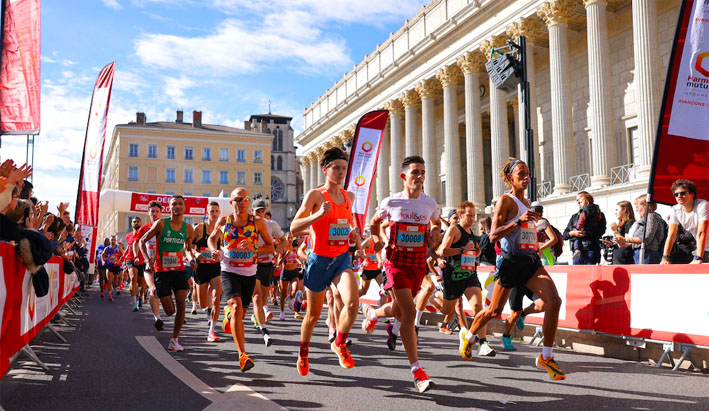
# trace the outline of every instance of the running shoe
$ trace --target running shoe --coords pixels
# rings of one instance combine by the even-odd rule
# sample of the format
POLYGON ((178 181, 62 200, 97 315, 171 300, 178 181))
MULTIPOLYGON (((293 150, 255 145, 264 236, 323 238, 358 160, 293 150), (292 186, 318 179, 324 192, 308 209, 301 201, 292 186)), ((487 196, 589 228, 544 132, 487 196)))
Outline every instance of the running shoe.
POLYGON ((355 365, 354 361, 351 356, 347 347, 346 343, 338 345, 333 341, 331 344, 331 349, 338 357, 339 363, 342 368, 350 369, 354 367, 355 365))
POLYGON ((273 318, 274 317, 273 313, 269 311, 266 315, 265 321, 266 323, 270 322, 273 318))
POLYGON ((516 325, 519 330, 524 330, 525 324, 525 317, 526 316, 522 315, 516 320, 516 325))
POLYGON ((160 319, 158 319, 154 322, 154 326, 156 330, 161 331, 162 331, 164 327, 164 322, 160 319))
POLYGON ((116 294, 119 295, 120 295, 120 290, 116 290, 116 294))
POLYGON ((421 394, 435 387, 435 385, 422 368, 419 368, 413 371, 414 380, 414 384, 421 394))
POLYGON ((193 305, 191 312, 192 315, 194 315, 198 314, 197 306, 193 305))
POLYGON ((478 355, 481 356, 488 356, 492 357, 496 356, 496 351, 490 347, 489 343, 486 341, 479 345, 478 355))
POLYGON ((350 338, 346 338, 345 343, 348 348, 352 346, 353 342, 350 338))
POLYGON ((547 371, 549 375, 552 380, 565 380, 565 374, 554 360, 553 357, 550 357, 546 360, 543 359, 541 353, 536 360, 536 367, 541 370, 547 371))
POLYGON ((270 347, 273 343, 274 341, 272 337, 271 338, 270 333, 267 332, 263 335, 264 343, 267 346, 265 347, 270 347))
POLYGON ((502 336, 502 338, 501 339, 505 350, 513 351, 517 349, 516 348, 512 342, 511 339, 512 341, 511 337, 506 336, 502 336))
POLYGON ((336 329, 332 328, 328 330, 328 342, 331 343, 335 341, 336 335, 337 334, 336 329))
POLYGON ((101 298, 103 299, 104 297, 104 292, 102 291, 101 290, 100 297, 101 298))
POLYGON ((305 317, 303 315, 298 312, 295 312, 294 314, 294 318, 297 319, 301 320, 305 317))
POLYGON ((220 342, 220 337, 216 335, 216 333, 212 331, 213 332, 209 332, 207 337, 207 341, 212 342, 220 342))
POLYGON ((372 334, 374 330, 378 320, 369 320, 369 314, 373 308, 367 304, 363 304, 362 312, 364 317, 362 323, 362 330, 367 334, 372 334))
POLYGON ((393 324, 387 324, 386 328, 387 336, 387 346, 389 350, 394 351, 396 347, 397 337, 397 335, 393 333, 393 324))
POLYGON ((285 313, 283 312, 281 312, 279 318, 280 321, 285 321, 285 313))
POLYGON ((297 362, 297 368, 299 375, 303 376, 307 376, 307 375, 309 371, 309 364, 308 357, 301 357, 299 354, 297 362))
POLYGON ((109 293, 108 300, 108 302, 113 302, 113 297, 111 293, 109 293))
POLYGON ((133 310, 133 312, 137 312, 138 310, 138 304, 137 302, 133 304, 132 312, 133 310))
POLYGON ((296 311, 301 311, 303 293, 299 290, 298 290, 295 295, 293 305, 293 309, 296 311))
POLYGON ((245 372, 253 368, 254 367, 254 363, 252 359, 245 353, 242 353, 239 357, 240 366, 240 370, 241 372, 245 372))
POLYGON ((231 308, 228 304, 224 309, 224 318, 222 322, 222 328, 225 334, 231 334, 230 319, 231 312, 231 308))
POLYGON ((439 332, 443 334, 450 335, 452 334, 452 332, 445 323, 439 328, 439 332))
POLYGON ((294 301, 292 299, 288 298, 287 299, 287 303, 288 307, 290 310, 294 310, 294 301))
POLYGON ((467 340, 466 335, 468 331, 466 328, 461 327, 461 329, 459 332, 459 352, 464 360, 468 361, 472 360, 473 356, 472 348, 473 344, 467 340))
POLYGON ((138 300, 138 308, 141 309, 142 309, 143 304, 143 300, 144 299, 140 298, 138 300))
MULTIPOLYGON (((120 290, 123 290, 124 288, 124 284, 122 281, 120 284, 120 290)), ((580 255, 580 252, 579 253, 580 255)))
POLYGON ((172 350, 174 352, 180 352, 184 351, 184 348, 173 338, 171 338, 167 348, 170 350, 172 350))
POLYGON ((254 314, 252 314, 251 319, 252 322, 255 329, 258 329, 259 327, 258 321, 254 314))
POLYGON ((302 300, 301 307, 301 311, 306 311, 307 309, 307 300, 303 301, 302 300))

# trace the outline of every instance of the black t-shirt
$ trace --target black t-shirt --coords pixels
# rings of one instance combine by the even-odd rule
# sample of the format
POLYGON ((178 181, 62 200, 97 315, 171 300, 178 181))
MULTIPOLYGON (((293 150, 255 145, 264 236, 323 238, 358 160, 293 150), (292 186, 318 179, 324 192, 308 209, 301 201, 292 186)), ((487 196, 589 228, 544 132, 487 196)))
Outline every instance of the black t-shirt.
POLYGON ((476 239, 481 249, 480 261, 491 265, 496 265, 496 253, 494 243, 490 242, 489 236, 487 233, 484 233, 476 239))
POLYGON ((19 242, 23 237, 17 223, 3 214, 0 214, 0 241, 11 242, 9 241, 19 242))

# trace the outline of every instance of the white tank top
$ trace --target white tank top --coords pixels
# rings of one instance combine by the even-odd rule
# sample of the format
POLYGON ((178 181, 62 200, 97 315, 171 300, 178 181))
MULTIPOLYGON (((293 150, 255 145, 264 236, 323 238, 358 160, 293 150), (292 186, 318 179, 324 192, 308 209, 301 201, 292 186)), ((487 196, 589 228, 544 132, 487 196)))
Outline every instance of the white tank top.
MULTIPOLYGON (((513 256, 518 255, 536 255, 538 251, 537 237, 536 232, 536 225, 534 221, 529 221, 523 223, 513 231, 501 240, 501 247, 504 252, 513 256)), ((513 199, 517 205, 518 209, 517 214, 511 219, 504 223, 506 225, 520 218, 529 208, 520 200, 515 196, 509 193, 504 194, 513 199)))

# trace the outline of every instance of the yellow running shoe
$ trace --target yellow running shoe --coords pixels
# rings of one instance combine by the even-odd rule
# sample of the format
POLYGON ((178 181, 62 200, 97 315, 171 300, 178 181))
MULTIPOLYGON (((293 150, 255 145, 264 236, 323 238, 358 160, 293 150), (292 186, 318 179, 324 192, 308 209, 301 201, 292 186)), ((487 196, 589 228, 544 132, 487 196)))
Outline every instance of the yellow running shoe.
POLYGON ((231 312, 232 311, 231 306, 227 305, 224 309, 224 318, 222 322, 222 327, 223 331, 227 334, 231 334, 230 322, 230 318, 231 312))
POLYGON ((254 367, 254 363, 249 357, 246 353, 242 353, 239 358, 241 372, 245 372, 253 368, 254 367))
POLYGON ((297 319, 303 319, 304 317, 303 315, 297 312, 294 313, 294 318, 297 319))
POLYGON ((473 345, 470 341, 467 340, 466 335, 468 331, 466 328, 461 328, 459 332, 459 352, 465 361, 470 361, 473 357, 473 353, 472 349, 473 345))
POLYGON ((554 360, 553 357, 550 357, 545 361, 540 353, 536 360, 536 367, 541 370, 547 371, 549 375, 552 380, 565 380, 565 374, 554 360))

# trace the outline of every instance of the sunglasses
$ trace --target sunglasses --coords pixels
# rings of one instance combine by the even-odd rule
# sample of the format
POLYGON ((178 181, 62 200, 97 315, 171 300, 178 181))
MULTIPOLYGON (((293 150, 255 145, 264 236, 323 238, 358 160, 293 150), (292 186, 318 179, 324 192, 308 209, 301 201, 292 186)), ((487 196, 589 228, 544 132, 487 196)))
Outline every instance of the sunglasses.
POLYGON ((236 197, 232 198, 232 202, 233 201, 237 203, 249 202, 250 201, 250 197, 246 196, 242 197, 236 197))
POLYGON ((674 193, 674 197, 676 197, 676 198, 681 196, 685 196, 687 193, 687 191, 679 191, 674 193))

